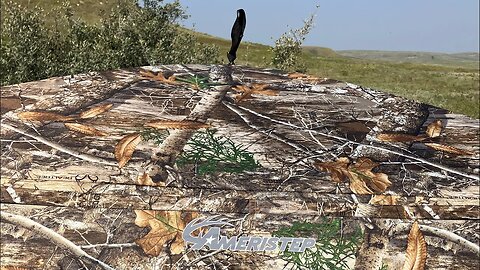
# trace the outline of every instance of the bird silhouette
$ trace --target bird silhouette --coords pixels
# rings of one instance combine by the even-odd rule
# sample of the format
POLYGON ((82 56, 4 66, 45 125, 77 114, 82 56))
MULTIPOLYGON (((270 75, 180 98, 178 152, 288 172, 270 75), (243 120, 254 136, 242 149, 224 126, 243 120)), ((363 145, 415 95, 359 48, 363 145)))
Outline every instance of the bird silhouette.
POLYGON ((241 40, 243 36, 246 25, 246 17, 245 12, 243 9, 239 9, 238 11, 237 9, 237 17, 232 28, 231 35, 232 44, 230 50, 227 55, 229 62, 229 64, 233 65, 235 64, 234 62, 236 58, 236 52, 240 44, 241 40))

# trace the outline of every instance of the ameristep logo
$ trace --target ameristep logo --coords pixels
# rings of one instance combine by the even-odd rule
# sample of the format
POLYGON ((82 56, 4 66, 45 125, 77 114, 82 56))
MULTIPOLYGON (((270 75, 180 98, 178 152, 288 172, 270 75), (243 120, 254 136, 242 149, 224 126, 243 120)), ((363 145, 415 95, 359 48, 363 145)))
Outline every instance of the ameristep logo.
POLYGON ((290 252, 303 252, 307 249, 315 246, 315 239, 311 238, 281 237, 240 236, 234 236, 230 237, 220 234, 221 226, 227 226, 234 227, 234 225, 223 220, 214 220, 217 216, 206 218, 202 221, 202 218, 195 219, 188 223, 184 229, 182 236, 185 242, 193 244, 192 249, 197 250, 207 247, 211 250, 251 251, 256 251, 260 252, 265 251, 273 251, 277 250, 283 251, 287 250, 290 252), (204 227, 210 227, 205 234, 200 233, 196 236, 192 233, 196 230, 203 228, 204 227))

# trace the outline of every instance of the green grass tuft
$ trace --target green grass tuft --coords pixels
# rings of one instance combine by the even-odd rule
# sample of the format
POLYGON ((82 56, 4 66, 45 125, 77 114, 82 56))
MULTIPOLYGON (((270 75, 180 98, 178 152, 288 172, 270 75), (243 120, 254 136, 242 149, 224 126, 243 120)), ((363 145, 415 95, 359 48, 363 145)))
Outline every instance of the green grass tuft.
POLYGON ((348 235, 343 234, 342 229, 342 219, 335 219, 329 220, 325 218, 320 222, 316 223, 304 222, 295 222, 289 227, 283 227, 273 233, 274 236, 281 237, 311 237, 316 239, 316 243, 314 248, 308 249, 303 253, 284 251, 281 255, 283 259, 293 264, 294 269, 329 270, 342 270, 349 269, 346 260, 354 257, 357 249, 362 240, 363 235, 359 227, 352 234, 348 235))
MULTIPOLYGON (((181 167, 192 166, 195 170, 196 174, 201 175, 213 174, 221 172, 232 173, 240 173, 246 171, 253 171, 261 166, 253 159, 253 154, 249 152, 241 145, 235 143, 230 139, 224 136, 215 135, 216 130, 208 128, 205 132, 196 132, 187 143, 187 146, 182 153, 176 160, 176 164, 181 167)), ((146 129, 141 134, 143 140, 152 142, 159 146, 163 142, 168 135, 168 132, 164 132, 153 129, 146 129)))
POLYGON ((227 137, 215 135, 216 131, 217 130, 209 129, 204 132, 197 132, 188 142, 189 149, 186 149, 177 160, 177 164, 180 166, 184 166, 190 164, 195 166, 196 173, 200 175, 213 174, 218 172, 239 173, 246 171, 253 171, 259 167, 259 164, 254 160, 253 155, 249 152, 241 145, 235 143, 227 137))

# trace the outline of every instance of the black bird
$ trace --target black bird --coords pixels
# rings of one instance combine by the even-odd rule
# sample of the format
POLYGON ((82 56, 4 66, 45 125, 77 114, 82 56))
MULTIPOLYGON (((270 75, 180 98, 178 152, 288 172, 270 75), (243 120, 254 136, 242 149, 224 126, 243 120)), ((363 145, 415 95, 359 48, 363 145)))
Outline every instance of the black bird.
POLYGON ((242 39, 243 35, 246 25, 246 17, 245 12, 243 9, 239 9, 238 11, 237 9, 237 17, 234 24, 232 28, 231 34, 232 44, 230 50, 227 55, 229 62, 229 64, 234 64, 234 60, 236 59, 236 52, 242 39))

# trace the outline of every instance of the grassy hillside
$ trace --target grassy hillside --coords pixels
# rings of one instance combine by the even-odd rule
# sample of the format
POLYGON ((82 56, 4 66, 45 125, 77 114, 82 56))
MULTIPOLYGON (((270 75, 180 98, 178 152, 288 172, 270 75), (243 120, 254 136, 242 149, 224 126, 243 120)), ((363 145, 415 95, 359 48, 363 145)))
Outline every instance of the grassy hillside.
POLYGON ((475 68, 479 68, 479 53, 472 52, 470 53, 457 53, 451 54, 443 53, 421 52, 407 52, 385 51, 357 50, 345 50, 336 52, 341 55, 354 58, 389 61, 397 63, 416 63, 436 65, 442 65, 456 67, 475 68))
POLYGON ((337 52, 329 48, 320 47, 312 46, 304 46, 303 48, 305 53, 308 55, 310 55, 316 57, 340 57, 340 54, 337 52))
MULTIPOLYGON (((307 65, 308 73, 318 76, 342 80, 368 87, 376 88, 402 96, 448 109, 458 113, 463 113, 479 119, 479 70, 478 53, 444 54, 432 53, 402 52, 362 51, 336 51, 326 48, 308 46, 304 48, 302 57, 307 65)), ((237 64, 261 67, 269 67, 272 54, 270 47, 261 44, 245 42, 241 44, 237 54, 237 64)), ((105 0, 101 1, 87 0, 70 0, 75 16, 84 18, 90 23, 95 23, 100 20, 101 10, 108 10, 113 6, 126 0, 105 0)), ((220 48, 219 57, 226 64, 226 54, 230 46, 231 41, 200 33, 194 33, 199 40, 207 44, 214 44, 220 48)), ((52 0, 47 1, 33 0, 14 0, 14 2, 21 3, 33 6, 37 3, 45 9, 50 10, 60 2, 52 0)), ((1 0, 2 6, 9 1, 1 0)))

